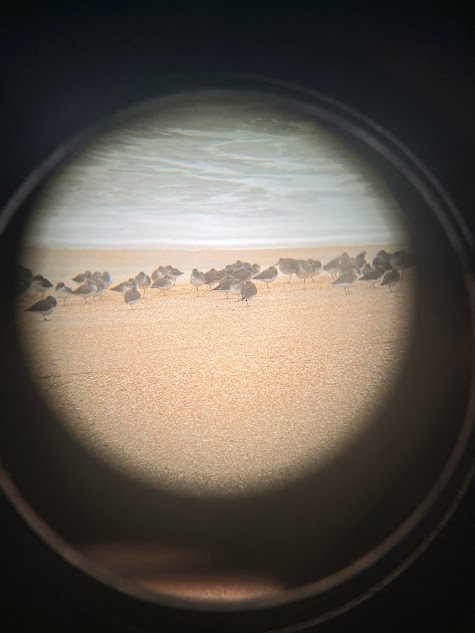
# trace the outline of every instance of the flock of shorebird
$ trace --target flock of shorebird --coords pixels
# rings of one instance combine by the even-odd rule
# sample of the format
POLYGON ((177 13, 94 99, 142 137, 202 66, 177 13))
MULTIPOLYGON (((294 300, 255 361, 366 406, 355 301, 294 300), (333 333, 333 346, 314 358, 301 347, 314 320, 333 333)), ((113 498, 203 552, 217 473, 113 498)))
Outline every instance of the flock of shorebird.
MULTIPOLYGON (((404 249, 389 254, 384 250, 380 250, 369 264, 366 260, 366 250, 352 258, 346 251, 323 266, 319 260, 309 259, 280 258, 276 265, 262 270, 259 264, 251 264, 239 260, 219 270, 214 268, 204 273, 194 268, 189 279, 199 296, 200 287, 206 286, 213 291, 236 295, 238 301, 248 301, 257 294, 257 288, 254 282, 263 282, 267 287, 278 279, 278 274, 288 275, 290 284, 293 275, 305 284, 308 279, 314 281, 315 277, 324 272, 330 274, 333 280, 332 285, 343 288, 345 293, 357 282, 372 285, 374 289, 376 283, 388 287, 389 291, 403 278, 404 271, 414 266, 414 257, 404 249)), ((176 284, 176 280, 185 273, 171 266, 160 266, 152 272, 150 276, 142 272, 112 287, 111 277, 108 272, 86 272, 78 274, 72 279, 77 285, 73 290, 62 281, 54 285, 40 274, 34 275, 31 270, 18 265, 17 288, 18 294, 32 290, 44 294, 54 288, 56 296, 63 300, 63 305, 70 297, 82 297, 86 303, 88 298, 102 297, 108 290, 122 295, 126 304, 132 306, 143 298, 148 288, 164 293, 176 284)), ((57 305, 57 298, 48 294, 26 310, 44 315, 44 319, 53 312, 57 305)))

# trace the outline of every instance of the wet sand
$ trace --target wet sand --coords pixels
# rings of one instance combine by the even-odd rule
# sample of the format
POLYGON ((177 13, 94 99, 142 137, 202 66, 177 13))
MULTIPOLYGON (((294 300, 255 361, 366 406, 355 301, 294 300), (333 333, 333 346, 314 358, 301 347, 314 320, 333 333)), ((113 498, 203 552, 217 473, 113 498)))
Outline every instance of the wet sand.
MULTIPOLYGON (((343 246, 292 250, 178 252, 164 251, 27 251, 20 262, 49 278, 54 285, 61 280, 74 287, 69 278, 84 270, 109 270, 115 284, 142 270, 149 274, 156 266, 171 264, 186 272, 164 297, 149 288, 144 298, 132 309, 110 290, 99 300, 72 298, 63 306, 61 301, 47 323, 37 314, 22 311, 40 297, 31 292, 19 298, 19 312, 27 356, 31 359, 32 372, 53 406, 59 410, 70 432, 102 458, 132 476, 178 493, 205 495, 247 495, 297 479, 309 469, 318 468, 364 431, 393 387, 403 363, 410 339, 413 298, 412 270, 394 290, 356 285, 349 295, 331 285, 330 275, 322 274, 312 283, 281 276, 268 288, 260 282, 257 296, 248 304, 204 288, 198 297, 188 278, 191 268, 218 268, 239 258, 264 267, 275 263, 279 257, 318 258, 324 262, 346 250, 354 257, 363 247, 343 246)), ((380 245, 367 247, 369 261, 379 249, 380 245)))

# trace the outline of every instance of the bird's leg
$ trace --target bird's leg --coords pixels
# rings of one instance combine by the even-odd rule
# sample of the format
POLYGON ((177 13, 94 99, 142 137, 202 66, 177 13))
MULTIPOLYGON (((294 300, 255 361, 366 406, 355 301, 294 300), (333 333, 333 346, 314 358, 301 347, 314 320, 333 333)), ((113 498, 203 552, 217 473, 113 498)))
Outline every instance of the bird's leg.
POLYGON ((392 292, 393 292, 391 286, 392 285, 387 286, 389 287, 389 291, 392 292))
POLYGON ((288 283, 292 282, 291 281, 291 276, 293 275, 290 275, 289 278, 289 282, 288 283))

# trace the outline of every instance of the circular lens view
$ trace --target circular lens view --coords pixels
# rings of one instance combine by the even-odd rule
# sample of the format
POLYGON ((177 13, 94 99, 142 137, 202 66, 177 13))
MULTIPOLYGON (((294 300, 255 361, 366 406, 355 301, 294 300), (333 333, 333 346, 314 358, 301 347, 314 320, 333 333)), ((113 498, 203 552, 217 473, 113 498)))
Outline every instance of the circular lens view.
POLYGON ((43 187, 23 243, 18 269, 18 310, 24 353, 38 387, 71 435, 101 459, 128 476, 178 495, 233 498, 283 487, 324 466, 364 432, 376 418, 398 382, 410 343, 416 267, 402 212, 380 174, 340 137, 298 104, 262 95, 221 91, 161 99, 114 123, 78 149, 43 187))

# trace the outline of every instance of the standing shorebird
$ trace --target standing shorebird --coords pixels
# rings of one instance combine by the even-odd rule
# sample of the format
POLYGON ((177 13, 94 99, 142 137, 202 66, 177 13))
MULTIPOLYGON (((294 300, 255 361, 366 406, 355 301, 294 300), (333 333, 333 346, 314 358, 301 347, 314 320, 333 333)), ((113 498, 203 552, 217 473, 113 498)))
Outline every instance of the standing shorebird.
POLYGON ((388 286, 390 292, 392 292, 392 287, 400 281, 401 275, 397 269, 394 268, 389 270, 385 273, 380 286, 388 286))
POLYGON ((211 290, 211 286, 218 281, 217 278, 217 270, 213 268, 205 273, 204 274, 205 278, 205 282, 211 290))
POLYGON ((276 280, 278 276, 278 272, 276 266, 271 266, 258 274, 253 278, 254 280, 261 281, 266 283, 267 288, 269 288, 269 284, 276 280))
POLYGON ((134 284, 131 283, 129 279, 126 281, 122 282, 111 288, 111 291, 121 294, 123 294, 128 290, 136 286, 136 283, 134 279, 134 284))
POLYGON ((354 269, 349 272, 343 274, 339 276, 336 280, 332 282, 332 286, 333 285, 344 288, 345 294, 349 294, 349 288, 354 285, 357 278, 357 274, 354 269))
POLYGON ((404 271, 414 266, 415 262, 413 255, 404 250, 399 250, 390 255, 390 262, 391 266, 399 271, 401 276, 401 281, 404 276, 404 271))
POLYGON ((66 303, 66 300, 74 295, 74 291, 70 288, 66 286, 63 282, 61 282, 56 285, 55 290, 57 296, 63 299, 63 305, 67 304, 66 303))
POLYGON ((341 275, 351 272, 353 270, 359 273, 360 268, 354 258, 350 258, 347 254, 343 254, 340 259, 338 266, 338 274, 341 275))
POLYGON ((164 294, 166 290, 175 285, 175 279, 167 274, 163 277, 155 281, 150 287, 153 289, 158 289, 164 294))
POLYGON ((152 271, 151 276, 151 281, 154 282, 161 278, 165 276, 166 272, 165 269, 161 270, 164 267, 160 267, 152 271))
POLYGON ((244 283, 238 280, 234 280, 231 284, 229 289, 232 294, 237 295, 237 300, 239 301, 240 299, 242 287, 243 287, 244 283))
POLYGON ((112 283, 111 278, 109 272, 105 271, 102 274, 101 278, 105 285, 106 289, 109 289, 112 283))
POLYGON ((338 267, 340 262, 341 256, 338 256, 323 266, 323 270, 324 270, 329 273, 332 277, 332 278, 336 278, 338 273, 338 267))
POLYGON ((152 282, 150 276, 149 276, 143 272, 139 272, 135 277, 135 280, 137 284, 137 287, 143 290, 143 297, 145 297, 145 293, 147 288, 150 286, 152 282))
POLYGON ((384 268, 374 268, 376 269, 371 269, 359 278, 358 281, 368 284, 371 284, 375 289, 375 284, 381 279, 384 274, 384 268))
POLYGON ((367 253, 366 250, 362 250, 355 258, 355 261, 359 270, 362 271, 363 268, 366 263, 366 259, 365 258, 367 253))
POLYGON ((219 283, 216 287, 212 289, 213 293, 214 291, 225 292, 226 294, 226 298, 228 298, 230 290, 231 285, 235 280, 234 278, 230 276, 225 276, 219 283))
POLYGON ((169 265, 165 267, 166 269, 166 275, 173 279, 174 283, 173 285, 175 285, 176 281, 176 279, 180 276, 184 274, 184 273, 177 269, 169 265))
POLYGON ((239 269, 235 269, 232 274, 233 278, 244 283, 248 281, 253 277, 253 273, 252 268, 246 267, 248 266, 243 266, 243 267, 239 269))
POLYGON ((49 320, 45 317, 52 313, 56 307, 57 303, 56 299, 52 296, 48 296, 44 299, 41 299, 25 311, 36 312, 42 314, 45 320, 49 320))
POLYGON ((391 267, 389 254, 383 249, 379 251, 373 259, 372 264, 373 268, 382 268, 385 270, 389 270, 391 267))
POLYGON ((107 289, 105 284, 101 277, 98 277, 98 278, 94 280, 94 282, 96 286, 96 292, 94 296, 94 302, 96 296, 102 298, 107 289))
POLYGON ((243 284, 241 289, 240 298, 241 301, 245 301, 249 305, 248 301, 257 294, 257 288, 252 281, 248 281, 243 284))
POLYGON ((97 287, 95 283, 90 279, 88 281, 77 288, 73 291, 75 295, 83 297, 87 304, 87 298, 92 296, 95 302, 95 295, 97 291, 97 287))
POLYGON ((31 286, 33 278, 33 274, 31 270, 22 266, 18 264, 16 269, 16 273, 15 286, 16 295, 21 294, 27 291, 31 286))
POLYGON ((42 292, 42 298, 45 292, 53 288, 54 287, 52 283, 41 275, 35 275, 32 280, 32 284, 35 289, 42 292))
POLYGON ((314 278, 315 277, 322 273, 322 263, 318 260, 308 259, 307 262, 311 268, 311 277, 312 281, 315 281, 314 278))
POLYGON ((303 260, 298 260, 298 266, 296 274, 297 278, 303 279, 304 283, 304 289, 305 287, 305 283, 308 278, 311 277, 313 271, 313 267, 307 262, 303 260))
POLYGON ((292 275, 296 275, 298 268, 298 261, 292 258, 280 258, 277 264, 281 273, 285 275, 289 275, 289 283, 290 283, 292 275))
POLYGON ((139 291, 138 291, 136 287, 133 287, 129 289, 124 293, 124 301, 132 308, 134 304, 141 300, 141 295, 139 291))
POLYGON ((372 270, 373 270, 372 265, 366 262, 363 266, 361 270, 361 275, 363 276, 365 275, 372 270))
POLYGON ((195 287, 197 292, 197 296, 199 296, 199 287, 205 285, 206 283, 205 273, 199 271, 195 268, 194 268, 191 273, 190 280, 191 284, 195 287))
POLYGON ((80 273, 71 279, 77 283, 82 284, 86 283, 88 280, 92 280, 93 278, 93 274, 89 271, 85 271, 84 273, 80 273))

